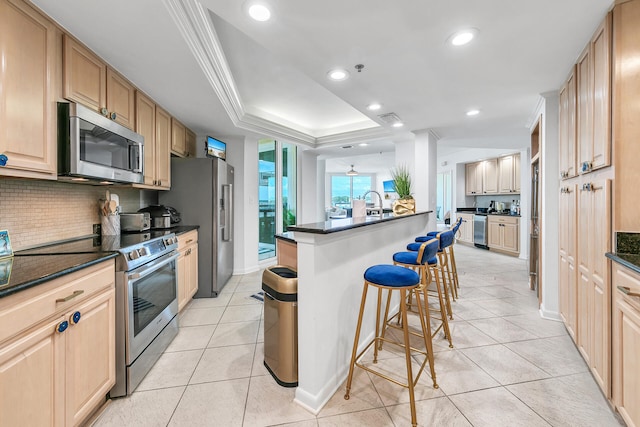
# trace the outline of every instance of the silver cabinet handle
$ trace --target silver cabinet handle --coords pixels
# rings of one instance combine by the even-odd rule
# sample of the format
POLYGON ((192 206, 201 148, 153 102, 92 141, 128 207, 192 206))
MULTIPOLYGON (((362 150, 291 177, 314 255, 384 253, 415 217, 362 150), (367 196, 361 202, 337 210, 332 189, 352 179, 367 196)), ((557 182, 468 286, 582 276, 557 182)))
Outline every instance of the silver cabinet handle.
POLYGON ((625 294, 625 295, 633 297, 640 297, 640 293, 632 292, 631 293, 631 289, 628 287, 621 286, 617 286, 618 290, 625 294))
POLYGON ((84 293, 84 290, 79 290, 75 291, 70 295, 66 297, 56 299, 56 303, 59 303, 66 302, 84 293))

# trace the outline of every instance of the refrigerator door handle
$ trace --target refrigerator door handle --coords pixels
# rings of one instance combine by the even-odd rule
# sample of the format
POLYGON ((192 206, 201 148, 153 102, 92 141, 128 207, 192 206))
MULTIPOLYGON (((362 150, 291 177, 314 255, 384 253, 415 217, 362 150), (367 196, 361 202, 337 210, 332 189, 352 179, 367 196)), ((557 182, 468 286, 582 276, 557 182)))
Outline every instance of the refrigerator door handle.
POLYGON ((222 230, 222 241, 232 241, 233 231, 233 184, 226 184, 222 186, 223 190, 224 212, 224 216, 223 220, 224 222, 224 226, 222 230))

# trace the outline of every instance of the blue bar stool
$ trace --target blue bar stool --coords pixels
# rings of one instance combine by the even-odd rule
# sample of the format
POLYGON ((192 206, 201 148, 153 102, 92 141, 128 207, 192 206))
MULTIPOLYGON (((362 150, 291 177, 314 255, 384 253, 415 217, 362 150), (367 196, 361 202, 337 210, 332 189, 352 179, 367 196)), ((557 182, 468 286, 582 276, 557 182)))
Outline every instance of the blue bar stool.
MULTIPOLYGON (((441 286, 437 254, 439 250, 440 242, 438 239, 434 238, 426 242, 409 244, 418 251, 400 252, 393 254, 394 264, 413 269, 419 273, 421 280, 421 284, 415 293, 424 295, 424 311, 427 317, 426 324, 432 332, 430 338, 431 342, 437 333, 442 329, 446 339, 449 341, 449 347, 453 349, 452 339, 448 323, 446 303, 445 303, 441 286), (438 300, 439 310, 434 310, 440 315, 436 318, 440 321, 440 325, 434 330, 432 330, 430 321, 431 315, 428 300, 429 295, 428 286, 435 280, 435 295, 432 291, 431 296, 437 296, 438 300), (416 248, 415 245, 421 245, 416 248)), ((398 316, 397 314, 388 320, 388 314, 390 305, 390 299, 388 299, 385 311, 386 326, 391 327, 395 327, 389 321, 398 316)), ((412 295, 409 295, 408 307, 410 311, 412 304, 412 295)))
MULTIPOLYGON (((394 265, 374 265, 366 270, 364 274, 364 285, 351 359, 344 400, 349 400, 354 368, 356 366, 401 386, 409 389, 412 426, 417 426, 414 389, 427 362, 431 360, 432 374, 434 388, 438 388, 433 367, 433 353, 421 351, 410 346, 409 328, 407 320, 407 308, 406 304, 408 294, 414 292, 420 284, 420 278, 418 273, 410 269, 394 265), (362 357, 373 345, 374 351, 373 364, 377 363, 378 346, 384 342, 404 348, 407 374, 407 384, 399 381, 360 363, 362 357), (382 299, 382 293, 385 289, 389 291, 390 296, 392 291, 398 291, 400 295, 400 313, 403 335, 402 343, 380 336, 380 315, 382 299), (378 288, 375 337, 358 355, 357 351, 368 290, 370 286, 378 288), (414 353, 419 353, 426 356, 417 375, 413 377, 411 362, 414 353)), ((426 347, 428 341, 425 337, 430 336, 425 323, 425 318, 419 297, 416 303, 420 315, 421 325, 426 347)))
MULTIPOLYGON (((455 239, 453 231, 452 230, 437 233, 436 238, 439 242, 439 249, 437 255, 438 263, 437 263, 442 279, 446 309, 450 319, 453 320, 453 316, 450 296, 455 301, 453 276, 449 266, 449 248, 452 246, 455 239)), ((407 250, 411 251, 415 251, 419 250, 421 243, 419 242, 407 244, 407 250)))

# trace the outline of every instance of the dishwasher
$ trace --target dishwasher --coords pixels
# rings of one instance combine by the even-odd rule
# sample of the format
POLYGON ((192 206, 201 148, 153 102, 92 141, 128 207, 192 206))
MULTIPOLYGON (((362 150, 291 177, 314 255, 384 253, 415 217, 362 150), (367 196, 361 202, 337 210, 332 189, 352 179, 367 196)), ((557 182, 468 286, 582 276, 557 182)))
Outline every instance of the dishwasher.
POLYGON ((474 236, 474 246, 481 248, 488 249, 487 243, 488 235, 488 220, 486 215, 479 215, 475 214, 474 217, 474 236))

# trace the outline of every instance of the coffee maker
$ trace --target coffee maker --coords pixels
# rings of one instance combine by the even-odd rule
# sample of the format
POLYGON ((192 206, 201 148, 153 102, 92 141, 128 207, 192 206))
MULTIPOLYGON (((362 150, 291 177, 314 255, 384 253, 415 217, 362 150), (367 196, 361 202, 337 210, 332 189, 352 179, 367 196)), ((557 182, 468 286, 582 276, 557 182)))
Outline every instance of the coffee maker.
POLYGON ((496 212, 495 203, 495 201, 493 200, 491 200, 489 205, 488 212, 489 213, 496 212))

